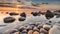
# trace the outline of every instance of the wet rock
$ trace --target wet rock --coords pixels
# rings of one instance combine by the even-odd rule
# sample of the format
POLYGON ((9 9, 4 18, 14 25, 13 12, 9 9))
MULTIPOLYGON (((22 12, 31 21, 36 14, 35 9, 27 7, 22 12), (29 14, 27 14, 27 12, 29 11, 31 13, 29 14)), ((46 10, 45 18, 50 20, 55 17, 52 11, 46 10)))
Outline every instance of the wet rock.
POLYGON ((40 16, 40 12, 32 12, 30 13, 34 16, 40 16))
POLYGON ((24 30, 20 33, 23 34, 27 34, 28 33, 27 30, 24 30))
POLYGON ((60 34, 60 22, 58 22, 54 25, 53 26, 49 31, 49 34, 60 34))
POLYGON ((27 28, 25 26, 21 26, 21 28, 20 26, 18 30, 21 32, 27 28))
POLYGON ((48 30, 52 27, 51 26, 46 24, 42 26, 44 27, 43 28, 48 31, 50 31, 48 30))
POLYGON ((4 19, 4 23, 11 23, 15 21, 15 18, 11 17, 7 17, 5 18, 4 19))
POLYGON ((25 12, 24 12, 19 15, 22 17, 26 17, 26 16, 25 12))
POLYGON ((31 30, 33 30, 34 26, 32 24, 31 26, 27 26, 28 31, 31 30))
POLYGON ((1 34, 12 34, 16 32, 20 32, 16 29, 9 29, 4 32, 1 34))
POLYGON ((15 30, 13 30, 9 33, 11 34, 19 32, 17 29, 15 30))
POLYGON ((45 15, 46 19, 49 19, 54 17, 54 14, 49 10, 48 9, 45 15))
POLYGON ((20 34, 20 32, 14 32, 16 33, 12 33, 15 34, 20 34))
POLYGON ((56 26, 54 26, 49 30, 49 34, 60 34, 60 27, 56 26))
POLYGON ((43 27, 39 25, 37 28, 40 30, 42 27, 43 29, 43 27))
POLYGON ((34 31, 33 34, 41 34, 37 31, 34 31))
POLYGON ((11 16, 18 15, 20 14, 13 12, 12 12, 8 14, 11 16))
POLYGON ((7 11, 6 14, 9 14, 7 11))
POLYGON ((21 17, 17 20, 21 21, 25 21, 27 19, 23 17, 21 17))
POLYGON ((40 31, 42 33, 47 34, 49 32, 47 31, 43 28, 41 28, 40 31))
POLYGON ((60 15, 56 15, 56 18, 60 18, 60 15))
POLYGON ((28 34, 32 34, 33 32, 33 30, 29 30, 28 33, 28 34))

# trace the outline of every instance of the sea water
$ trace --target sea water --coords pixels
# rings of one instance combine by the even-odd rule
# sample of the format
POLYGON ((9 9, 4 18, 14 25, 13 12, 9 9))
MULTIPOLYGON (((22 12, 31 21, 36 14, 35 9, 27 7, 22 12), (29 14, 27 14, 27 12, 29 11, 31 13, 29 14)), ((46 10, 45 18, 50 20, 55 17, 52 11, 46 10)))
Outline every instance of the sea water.
MULTIPOLYGON (((42 24, 43 23, 45 23, 49 21, 48 19, 46 19, 44 15, 36 16, 37 17, 31 16, 27 16, 25 21, 18 21, 18 18, 20 18, 20 15, 14 16, 4 15, 0 15, 0 34, 1 34, 7 30, 20 27, 21 25, 25 25, 31 23, 38 23, 38 22, 42 24), (4 23, 4 20, 3 22, 4 18, 6 18, 7 17, 14 17, 16 20, 12 23, 4 23)), ((55 18, 57 17, 55 15, 54 17, 49 20, 51 21, 54 23, 60 21, 59 19, 60 19, 60 18, 55 18)))

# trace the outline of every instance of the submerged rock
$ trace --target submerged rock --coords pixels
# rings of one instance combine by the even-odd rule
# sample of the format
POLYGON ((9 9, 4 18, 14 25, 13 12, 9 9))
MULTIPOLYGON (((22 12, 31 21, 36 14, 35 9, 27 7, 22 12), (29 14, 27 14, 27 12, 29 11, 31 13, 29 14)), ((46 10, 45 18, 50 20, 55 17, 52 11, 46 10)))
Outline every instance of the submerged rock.
POLYGON ((25 21, 27 19, 23 17, 21 17, 17 20, 21 21, 25 21))
POLYGON ((15 18, 11 17, 7 17, 5 18, 4 19, 4 23, 11 23, 15 21, 15 18))
POLYGON ((13 12, 12 12, 8 14, 11 16, 18 15, 20 14, 13 12))

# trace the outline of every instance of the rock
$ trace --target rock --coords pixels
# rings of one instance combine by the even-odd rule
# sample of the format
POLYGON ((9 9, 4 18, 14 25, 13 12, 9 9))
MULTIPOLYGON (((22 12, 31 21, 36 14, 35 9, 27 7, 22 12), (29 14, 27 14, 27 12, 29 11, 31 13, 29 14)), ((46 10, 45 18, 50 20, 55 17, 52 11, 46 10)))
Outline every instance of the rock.
POLYGON ((24 12, 19 15, 22 17, 26 17, 26 16, 25 12, 24 12))
POLYGON ((19 32, 17 29, 15 30, 13 30, 9 33, 11 34, 19 32))
POLYGON ((44 27, 43 28, 48 31, 50 31, 48 30, 52 27, 51 26, 46 24, 42 26, 44 27))
POLYGON ((42 15, 46 14, 44 13, 46 12, 41 12, 42 15))
POLYGON ((30 13, 34 16, 40 16, 40 12, 32 12, 30 13))
POLYGON ((9 14, 7 11, 6 14, 9 14))
POLYGON ((49 19, 54 17, 54 14, 49 10, 48 9, 45 15, 46 19, 49 19))
POLYGON ((34 27, 33 30, 35 31, 39 31, 37 27, 34 27))
POLYGON ((20 28, 19 26, 19 31, 21 32, 27 28, 25 26, 21 26, 20 28))
POLYGON ((5 18, 4 19, 4 23, 11 23, 15 21, 15 18, 11 17, 7 17, 5 18))
POLYGON ((14 32, 16 33, 12 33, 15 34, 20 34, 20 32, 14 32))
POLYGON ((25 21, 27 19, 23 17, 21 17, 17 20, 21 21, 25 21))
POLYGON ((56 15, 56 18, 60 18, 60 15, 56 15))
POLYGON ((34 31, 33 34, 41 34, 37 31, 34 31))
POLYGON ((60 22, 56 23, 55 22, 55 26, 54 24, 53 27, 49 30, 49 34, 60 34, 60 22))
POLYGON ((33 30, 34 26, 30 25, 32 26, 27 26, 28 31, 31 30, 33 30))
POLYGON ((26 34, 29 33, 25 30, 24 30, 20 33, 22 34, 26 34))
POLYGON ((28 33, 28 34, 32 34, 33 32, 33 30, 29 30, 28 33))
POLYGON ((60 34, 60 27, 54 26, 49 30, 49 34, 60 34))
POLYGON ((13 12, 12 12, 8 14, 11 16, 18 15, 20 14, 13 12))
POLYGON ((42 27, 43 28, 40 24, 38 27, 39 31, 42 27))
POLYGON ((4 32, 1 34, 12 34, 16 32, 20 32, 16 29, 9 29, 4 32))
POLYGON ((40 31, 42 33, 47 34, 49 32, 47 31, 43 28, 41 28, 40 31))

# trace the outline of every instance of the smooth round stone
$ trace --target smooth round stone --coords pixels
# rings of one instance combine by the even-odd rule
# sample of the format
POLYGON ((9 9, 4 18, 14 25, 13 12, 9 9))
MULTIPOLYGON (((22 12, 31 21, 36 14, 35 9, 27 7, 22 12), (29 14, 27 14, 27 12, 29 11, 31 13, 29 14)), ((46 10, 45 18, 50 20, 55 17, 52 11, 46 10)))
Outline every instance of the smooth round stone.
POLYGON ((41 34, 39 32, 35 31, 34 30, 33 34, 41 34))
POLYGON ((49 34, 60 34, 60 26, 58 26, 58 23, 57 25, 53 25, 53 27, 49 30, 49 34))
POLYGON ((18 15, 20 14, 13 12, 12 12, 8 14, 11 16, 18 15))
POLYGON ((4 23, 11 23, 15 21, 15 18, 11 17, 7 17, 5 18, 4 19, 4 23))
POLYGON ((32 12, 30 13, 34 16, 40 16, 40 13, 38 12, 32 12))
POLYGON ((21 17, 17 20, 21 21, 25 21, 27 19, 23 17, 21 17))
POLYGON ((33 32, 33 30, 29 30, 28 33, 28 34, 32 34, 33 32))

